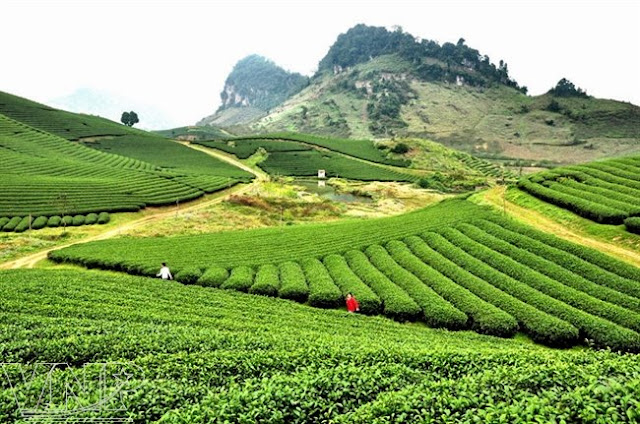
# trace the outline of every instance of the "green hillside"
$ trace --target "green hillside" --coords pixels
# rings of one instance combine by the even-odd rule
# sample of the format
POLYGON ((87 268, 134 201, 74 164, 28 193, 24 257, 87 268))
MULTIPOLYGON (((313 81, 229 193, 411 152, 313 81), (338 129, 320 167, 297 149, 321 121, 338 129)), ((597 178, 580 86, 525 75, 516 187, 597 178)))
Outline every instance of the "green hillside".
POLYGON ((175 269, 177 281, 299 300, 321 308, 341 306, 346 293, 352 292, 363 302, 363 313, 380 313, 399 320, 423 320, 432 326, 452 329, 469 328, 481 333, 509 337, 520 331, 541 343, 553 346, 575 345, 586 338, 596 345, 617 350, 640 351, 640 269, 583 247, 575 254, 576 247, 525 226, 518 225, 471 203, 459 200, 446 202, 411 214, 385 219, 311 226, 155 239, 124 239, 90 243, 52 252, 52 259, 108 269, 124 270, 134 274, 155 275, 158 263, 167 261, 175 269), (260 249, 244 249, 250 245, 260 249))
POLYGON ((109 135, 121 135, 145 133, 100 117, 73 113, 60 110, 0 91, 0 114, 24 123, 34 128, 71 140, 75 140, 86 137, 109 135))
POLYGON ((35 409, 45 389, 52 406, 65 403, 64 391, 56 390, 58 383, 75 381, 82 372, 83 386, 69 397, 70 407, 86 407, 82 416, 85 420, 128 418, 132 423, 161 422, 313 423, 432 422, 493 422, 498 415, 507 421, 572 422, 591 417, 595 423, 603 410, 611 423, 636 421, 639 366, 636 356, 589 350, 551 350, 520 340, 506 340, 467 333, 453 333, 336 311, 317 310, 286 301, 132 277, 93 272, 20 270, 0 272, 0 289, 4 293, 0 315, 0 349, 3 353, 5 379, 0 402, 0 421, 20 422, 20 407, 35 409), (99 383, 101 368, 83 363, 120 363, 113 370, 127 372, 127 379, 99 383), (50 375, 28 364, 33 361, 66 364, 50 375), (102 392, 111 393, 117 387, 122 396, 107 398, 108 403, 91 408, 102 392))
POLYGON ((308 86, 265 114, 243 114, 242 107, 235 107, 234 119, 222 124, 237 133, 298 132, 357 139, 412 137, 431 139, 478 156, 500 161, 522 160, 532 163, 544 160, 549 164, 575 163, 640 152, 640 107, 627 103, 590 97, 579 89, 568 91, 552 87, 549 93, 538 96, 526 96, 526 89, 509 77, 507 64, 501 60, 497 66, 487 56, 468 46, 462 38, 456 43, 439 44, 428 40, 416 41, 409 33, 359 25, 340 35, 319 65, 319 70, 308 86))
MULTIPOLYGON (((41 222, 50 222, 49 225, 58 226, 62 220, 69 225, 81 225, 87 219, 79 215, 92 214, 88 223, 98 222, 96 213, 109 212, 136 211, 148 205, 173 204, 177 201, 187 201, 249 179, 251 175, 226 163, 163 138, 149 136, 142 132, 136 132, 94 141, 90 145, 101 148, 103 152, 32 127, 0 114, 0 157, 2 164, 0 171, 0 216, 3 231, 23 231, 28 228, 42 228, 41 222)), ((80 130, 72 129, 69 136, 73 138, 81 134, 80 130)), ((92 126, 86 134, 95 134, 96 128, 92 126)), ((122 126, 113 124, 116 129, 122 126)), ((117 132, 111 127, 110 132, 117 132)))
POLYGON ((563 167, 538 173, 520 180, 518 186, 522 189, 539 198, 572 211, 582 216, 600 223, 611 224, 622 224, 625 219, 640 216, 640 156, 632 156, 567 167, 563 167))

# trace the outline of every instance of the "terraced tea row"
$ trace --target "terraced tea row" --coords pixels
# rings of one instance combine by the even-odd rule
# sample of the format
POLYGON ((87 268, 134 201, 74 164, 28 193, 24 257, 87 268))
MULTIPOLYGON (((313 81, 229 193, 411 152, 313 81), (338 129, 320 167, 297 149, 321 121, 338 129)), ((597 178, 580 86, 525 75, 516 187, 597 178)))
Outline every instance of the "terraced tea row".
POLYGON ((273 141, 283 142, 290 146, 296 145, 305 147, 316 146, 372 162, 396 166, 405 167, 411 163, 402 159, 390 158, 385 151, 379 148, 370 140, 362 140, 331 138, 308 134, 296 133, 273 133, 271 134, 261 134, 253 136, 235 137, 229 140, 236 143, 237 146, 242 146, 246 142, 254 142, 263 143, 271 141, 270 146, 277 146, 273 141))
POLYGON ((5 217, 0 217, 0 230, 6 232, 23 232, 30 229, 35 230, 41 229, 47 227, 53 228, 57 227, 76 226, 99 224, 107 224, 110 220, 110 215, 106 212, 102 212, 98 214, 92 213, 85 215, 77 215, 73 216, 69 215, 63 216, 39 216, 15 217, 11 218, 5 217))
MULTIPOLYGON (((506 340, 472 334, 436 331, 417 325, 403 325, 389 320, 310 308, 288 301, 120 275, 64 270, 19 270, 1 272, 0 349, 3 353, 0 422, 21 422, 21 410, 41 408, 43 392, 52 405, 66 405, 67 400, 84 407, 83 420, 116 421, 126 409, 126 418, 132 423, 163 422, 311 423, 436 422, 493 422, 498 415, 506 422, 594 421, 603 416, 610 422, 637 422, 640 364, 634 355, 588 350, 553 350, 517 340, 506 340), (107 371, 127 372, 127 380, 105 380, 102 363, 121 365, 107 371), (113 389, 112 384, 119 384, 122 395, 92 408, 100 395, 113 389), (69 382, 82 381, 81 391, 55 390, 69 382), (53 371, 41 364, 66 364, 53 371)), ((264 279, 273 272, 263 271, 264 279)))
POLYGON ((520 188, 541 199, 572 211, 582 216, 600 223, 609 224, 622 224, 626 218, 640 216, 640 155, 591 163, 583 165, 570 166, 544 171, 522 179, 517 183, 520 188))
POLYGON ((235 155, 240 158, 245 159, 256 153, 261 148, 268 153, 267 159, 257 164, 266 172, 273 175, 300 176, 316 176, 319 170, 326 170, 326 177, 339 177, 358 180, 371 181, 415 181, 418 177, 373 163, 340 154, 335 151, 317 149, 315 145, 288 140, 282 140, 276 137, 263 139, 257 137, 215 141, 198 141, 197 144, 222 150, 235 155))
POLYGON ((293 151, 285 152, 277 151, 270 154, 265 161, 261 162, 259 166, 268 173, 274 175, 307 176, 316 176, 319 170, 325 170, 327 177, 338 177, 357 180, 370 181, 405 181, 412 182, 418 180, 417 176, 404 173, 365 162, 356 160, 331 152, 326 152, 315 150, 307 151, 293 151))
MULTIPOLYGON (((242 171, 206 155, 165 139, 157 139, 162 144, 154 145, 149 142, 143 143, 130 150, 157 149, 180 164, 185 161, 192 163, 191 168, 183 170, 179 167, 169 169, 136 158, 101 152, 29 127, 24 124, 0 115, 0 159, 3 165, 0 171, 0 217, 14 217, 70 215, 105 212, 135 211, 148 205, 161 205, 190 200, 232 185, 249 175, 242 171), (172 146, 163 150, 164 143, 172 146), (210 169, 206 169, 206 164, 211 164, 210 169)), ((138 139, 129 142, 139 143, 138 139)))
POLYGON ((83 137, 88 137, 108 135, 123 135, 142 132, 137 130, 97 116, 79 114, 63 111, 0 91, 0 114, 7 116, 39 130, 59 136, 69 140, 76 140, 83 137))
MULTIPOLYGON (((330 249, 320 246, 313 252, 306 250, 296 252, 293 245, 279 245, 285 252, 264 255, 252 244, 253 261, 223 263, 214 248, 210 263, 198 258, 190 246, 208 240, 202 237, 160 239, 146 240, 114 240, 69 248, 50 254, 54 260, 148 275, 154 275, 160 261, 166 260, 175 268, 178 281, 272 296, 281 296, 325 308, 342 306, 346 293, 353 293, 363 301, 362 312, 368 314, 380 313, 399 320, 423 320, 432 326, 453 329, 469 328, 481 333, 509 337, 520 331, 541 343, 553 346, 568 346, 581 343, 585 339, 598 346, 627 351, 640 351, 640 269, 589 249, 571 244, 506 219, 464 201, 450 201, 414 214, 423 218, 421 225, 410 226, 366 239, 352 238, 346 226, 324 229, 329 234, 336 230, 345 242, 330 249), (175 259, 156 257, 156 250, 166 252, 180 250, 175 259), (157 263, 135 260, 138 256, 152 256, 157 263), (447 222, 445 218, 455 208, 458 219, 447 222), (439 216, 440 222, 428 222, 439 216)), ((381 229, 401 220, 397 218, 367 222, 369 230, 376 221, 381 229)), ((244 232, 217 235, 242 238, 244 232)))

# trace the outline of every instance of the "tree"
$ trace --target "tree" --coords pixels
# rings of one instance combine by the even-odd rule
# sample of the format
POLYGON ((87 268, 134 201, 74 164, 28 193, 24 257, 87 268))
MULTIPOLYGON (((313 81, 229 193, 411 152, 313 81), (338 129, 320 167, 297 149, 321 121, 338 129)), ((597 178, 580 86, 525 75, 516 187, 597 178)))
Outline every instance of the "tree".
POLYGON ((121 121, 124 125, 132 127, 135 124, 139 122, 139 119, 137 114, 133 111, 127 112, 126 111, 122 113, 121 121))
POLYGON ((561 97, 588 97, 586 92, 580 88, 575 86, 572 82, 565 78, 562 78, 556 85, 556 86, 547 92, 554 96, 561 97))

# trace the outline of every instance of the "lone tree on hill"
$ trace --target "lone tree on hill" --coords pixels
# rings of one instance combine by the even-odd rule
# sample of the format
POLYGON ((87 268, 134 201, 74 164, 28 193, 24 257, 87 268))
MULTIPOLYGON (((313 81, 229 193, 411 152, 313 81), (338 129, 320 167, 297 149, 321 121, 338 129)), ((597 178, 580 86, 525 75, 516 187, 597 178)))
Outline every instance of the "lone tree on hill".
POLYGON ((131 127, 135 124, 139 122, 139 119, 137 114, 133 111, 128 112, 124 111, 122 115, 121 120, 122 123, 127 126, 131 127))

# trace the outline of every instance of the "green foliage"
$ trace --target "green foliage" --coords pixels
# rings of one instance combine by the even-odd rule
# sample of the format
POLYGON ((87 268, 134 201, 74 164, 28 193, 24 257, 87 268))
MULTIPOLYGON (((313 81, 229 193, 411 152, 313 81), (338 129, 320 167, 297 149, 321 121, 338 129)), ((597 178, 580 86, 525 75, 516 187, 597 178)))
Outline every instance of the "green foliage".
POLYGON ((303 89, 308 83, 308 78, 298 73, 291 73, 281 68, 269 60, 258 55, 250 55, 237 62, 225 82, 225 88, 221 93, 222 104, 219 110, 226 108, 252 106, 267 111, 281 103, 292 95, 303 89))
POLYGON ((206 270, 198 280, 196 284, 206 287, 220 287, 229 277, 229 272, 225 268, 219 267, 211 267, 206 270))
POLYGON ((124 111, 121 117, 121 122, 125 125, 129 127, 131 127, 140 121, 139 120, 137 113, 133 111, 129 112, 124 111))
POLYGON ((279 270, 281 283, 278 295, 285 299, 289 299, 305 303, 309 295, 309 290, 303 270, 297 262, 286 262, 279 265, 279 270))
POLYGON ((169 260, 177 270, 209 268, 216 277, 211 285, 258 294, 283 297, 323 308, 334 308, 344 305, 344 296, 351 291, 361 303, 362 313, 373 314, 378 312, 398 320, 421 319, 431 326, 453 329, 471 329, 485 334, 511 338, 518 330, 540 343, 551 346, 573 346, 585 340, 594 346, 634 352, 640 350, 640 270, 585 247, 573 244, 511 221, 466 201, 453 200, 423 210, 393 218, 334 224, 224 233, 207 236, 120 240, 92 243, 51 252, 50 257, 57 261, 70 261, 87 265, 139 274, 161 260, 169 260), (181 256, 169 257, 176 250, 181 256), (259 250, 246 247, 260 245, 259 250), (234 268, 227 279, 228 268, 234 268))
POLYGON ((335 308, 343 303, 342 295, 339 289, 335 284, 324 265, 318 259, 310 258, 301 261, 301 266, 308 284, 309 290, 309 305, 321 308, 335 308))
POLYGON ((221 288, 226 289, 238 290, 239 291, 248 292, 253 284, 254 275, 254 271, 251 267, 245 266, 240 266, 232 269, 231 273, 229 277, 221 286, 221 288))
POLYGON ((588 97, 585 91, 577 87, 570 81, 563 77, 556 85, 556 86, 548 91, 548 93, 554 96, 561 97, 588 97))
POLYGON ((56 215, 49 217, 47 224, 48 227, 58 227, 60 226, 62 222, 62 218, 59 216, 54 216, 56 215))
MULTIPOLYGON (((472 328, 477 332, 504 337, 513 336, 518 329, 518 323, 512 315, 504 311, 512 309, 507 303, 511 299, 507 297, 505 302, 503 293, 491 286, 491 284, 472 275, 467 268, 453 261, 451 256, 445 256, 442 250, 437 248, 443 243, 435 233, 428 233, 423 236, 428 240, 428 244, 418 237, 413 236, 406 239, 407 245, 415 256, 447 278, 444 289, 452 292, 451 287, 447 287, 449 279, 475 295, 483 301, 479 301, 458 289, 448 296, 454 296, 463 302, 460 306, 456 303, 453 304, 473 319, 472 328), (473 306, 465 303, 470 300, 474 300, 473 306)), ((447 249, 447 253, 452 253, 452 249, 447 249)))
POLYGON ((521 179, 517 184, 520 188, 541 199, 567 209, 579 215, 597 222, 607 224, 622 224, 626 217, 640 215, 640 187, 638 167, 640 163, 640 156, 630 156, 630 157, 594 162, 584 165, 564 167, 541 172, 521 179))
POLYGON ((22 220, 22 217, 13 217, 2 227, 2 231, 6 232, 10 232, 14 231, 17 226, 19 225, 22 220))
POLYGON ((73 226, 80 226, 85 224, 85 216, 83 215, 74 215, 71 224, 73 226))
POLYGON ((182 269, 176 273, 174 277, 176 281, 185 284, 196 284, 203 275, 202 271, 199 268, 192 267, 188 268, 182 269))
POLYGON ((127 262, 151 267, 166 260, 178 268, 189 266, 205 268, 215 265, 230 269, 239 265, 257 265, 295 261, 309 257, 321 257, 334 253, 341 253, 354 248, 364 248, 374 243, 378 244, 416 234, 429 229, 486 215, 489 211, 466 201, 449 200, 432 207, 395 217, 278 228, 272 228, 164 238, 123 238, 87 243, 51 252, 51 258, 60 261, 72 261, 80 264, 91 261, 107 269, 117 269, 117 264, 127 262), (260 249, 248 248, 259 245, 260 249))
POLYGON ((395 145, 394 146, 391 150, 391 152, 398 154, 404 154, 408 152, 409 152, 409 148, 406 144, 402 143, 399 143, 395 145))
POLYGON ((32 221, 31 228, 35 230, 37 229, 41 229, 47 226, 48 221, 48 217, 44 216, 39 216, 32 221))
POLYGON ((100 212, 98 216, 97 224, 105 224, 109 222, 110 220, 110 216, 108 212, 100 212))
POLYGON ((18 224, 14 229, 14 232, 20 233, 25 231, 29 229, 29 226, 32 218, 29 216, 27 216, 22 218, 18 224))
POLYGON ((257 271, 253 285, 249 288, 249 293, 277 297, 280 285, 280 281, 278 267, 272 264, 267 264, 261 266, 257 271))
POLYGON ((260 134, 253 136, 244 136, 218 141, 213 147, 223 142, 235 142, 234 150, 225 150, 236 155, 236 151, 242 151, 240 157, 247 157, 254 153, 259 147, 263 147, 267 152, 278 151, 309 150, 309 147, 317 146, 358 158, 373 162, 396 166, 408 166, 409 162, 402 160, 387 158, 371 140, 357 139, 346 139, 299 133, 282 132, 284 133, 274 133, 260 134), (269 143, 270 140, 281 144, 269 143), (248 150, 251 154, 245 155, 248 150), (246 142, 254 142, 246 144, 246 142))
POLYGON ((87 225, 92 225, 97 223, 98 219, 98 214, 94 213, 90 213, 85 216, 85 220, 84 224, 87 225))
MULTIPOLYGON (((585 349, 551 350, 520 340, 506 340, 465 333, 453 333, 336 311, 315 309, 285 301, 123 275, 65 270, 13 270, 0 273, 2 337, 0 343, 3 359, 23 368, 5 367, 3 378, 16 377, 12 386, 4 385, 0 406, 4 422, 21 421, 14 395, 18 395, 22 405, 36 405, 51 378, 65 383, 86 374, 82 390, 76 393, 83 404, 90 404, 102 391, 97 372, 83 367, 84 362, 114 362, 132 364, 120 407, 126 408, 128 418, 135 424, 156 421, 168 423, 200 422, 335 423, 492 422, 599 422, 637 422, 639 364, 637 356, 585 349), (35 353, 41 361, 70 364, 50 375, 36 373, 30 390, 13 370, 24 370, 29 377, 35 353), (35 330, 49 337, 32 337, 35 330)), ((65 390, 51 390, 54 405, 65 405, 65 390)), ((86 410, 82 418, 104 420, 104 411, 86 410)))
POLYGON ((0 114, 45 132, 53 134, 71 140, 75 140, 86 137, 111 135, 115 136, 131 134, 138 132, 102 117, 83 114, 79 114, 63 111, 0 91, 0 114))
POLYGON ((455 330, 465 327, 467 322, 467 316, 437 294, 436 292, 410 272, 399 265, 395 261, 383 247, 379 245, 372 245, 367 248, 365 252, 373 265, 391 281, 406 292, 417 304, 422 310, 424 320, 432 327, 442 327, 455 330))
POLYGON ((383 313, 392 318, 403 321, 417 319, 421 313, 421 309, 415 301, 403 290, 391 281, 375 267, 371 263, 364 253, 355 249, 346 253, 345 257, 352 271, 374 291, 379 296, 382 301, 383 313))
POLYGON ((451 243, 438 251, 445 255, 464 250, 467 254, 458 254, 458 264, 471 270, 479 276, 518 298, 573 325, 598 346, 607 347, 617 350, 640 352, 640 334, 634 331, 611 322, 624 323, 628 326, 633 318, 633 313, 579 293, 538 273, 506 256, 498 253, 452 230, 447 230, 444 234, 451 243), (511 284, 505 284, 506 280, 496 279, 496 269, 512 278, 511 284), (477 266, 483 262, 489 267, 477 266), (478 259, 465 259, 472 256, 478 259), (453 245, 460 246, 457 250, 453 245))
POLYGON ((448 42, 442 45, 430 40, 417 40, 410 34, 404 32, 400 29, 390 31, 383 27, 375 27, 359 24, 339 36, 319 65, 319 72, 331 72, 369 61, 373 58, 395 53, 414 66, 416 76, 424 80, 455 83, 458 77, 463 77, 466 83, 473 85, 488 86, 495 82, 520 89, 517 83, 509 77, 507 64, 501 60, 498 67, 490 61, 488 56, 480 54, 478 50, 468 47, 462 38, 455 44, 448 42))
POLYGON ((270 174, 300 176, 316 176, 319 169, 325 169, 327 177, 337 177, 368 181, 413 181, 417 178, 412 175, 403 173, 374 164, 352 159, 336 153, 314 150, 309 151, 275 152, 269 155, 267 159, 258 165, 270 174))
POLYGON ((325 257, 323 261, 330 275, 335 283, 341 291, 344 298, 349 292, 356 298, 359 304, 361 313, 368 314, 376 314, 380 313, 382 304, 380 299, 349 267, 344 257, 336 254, 332 254, 325 257))
POLYGON ((625 228, 626 226, 627 231, 632 232, 638 234, 640 234, 640 217, 629 217, 624 220, 625 228))
POLYGON ((190 200, 201 196, 206 192, 219 190, 246 178, 249 174, 202 153, 163 138, 143 136, 133 136, 92 143, 95 148, 99 144, 105 151, 99 151, 35 129, 0 115, 0 156, 3 166, 0 172, 2 183, 0 193, 0 216, 45 216, 110 212, 136 211, 147 205, 161 205, 190 200), (165 168, 134 158, 137 156, 160 162, 165 168), (106 152, 120 150, 125 156, 106 152))

